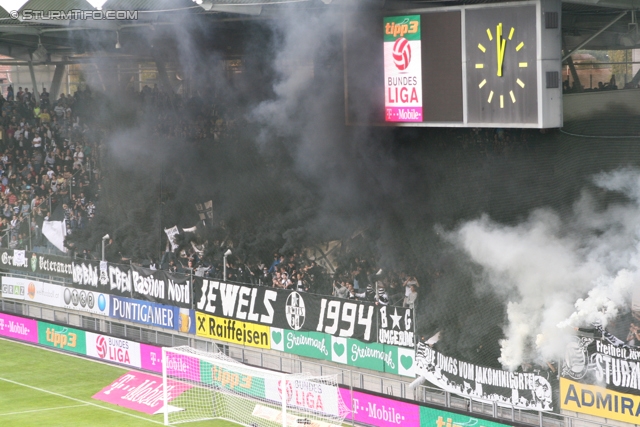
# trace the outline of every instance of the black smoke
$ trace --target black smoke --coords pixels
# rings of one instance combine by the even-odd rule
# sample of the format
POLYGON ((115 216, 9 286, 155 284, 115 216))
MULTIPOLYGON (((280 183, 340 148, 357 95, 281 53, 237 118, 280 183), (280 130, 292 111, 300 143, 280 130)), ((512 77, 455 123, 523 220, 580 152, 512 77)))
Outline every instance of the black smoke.
MULTIPOLYGON (((503 225, 519 224, 537 207, 550 207, 565 216, 584 189, 592 187, 590 175, 625 165, 637 165, 639 158, 634 144, 628 140, 584 140, 553 131, 545 133, 534 130, 411 129, 345 125, 342 30, 355 22, 359 12, 319 7, 299 12, 284 8, 277 18, 244 22, 241 27, 221 28, 205 17, 188 24, 177 17, 174 26, 164 26, 160 34, 140 33, 133 52, 178 60, 193 89, 194 98, 184 102, 170 102, 159 109, 127 94, 115 81, 97 103, 91 124, 104 128, 103 189, 93 225, 68 239, 77 247, 97 248, 106 232, 114 238, 114 252, 125 258, 142 259, 164 252, 166 237, 162 230, 175 225, 191 227, 199 220, 193 204, 212 199, 215 215, 205 237, 210 247, 207 256, 218 261, 230 243, 238 259, 269 261, 275 251, 287 252, 320 242, 349 238, 359 231, 365 237, 362 251, 373 255, 377 269, 403 271, 416 276, 421 284, 418 333, 427 337, 443 330, 440 346, 449 354, 487 365, 496 365, 506 317, 505 298, 482 286, 482 271, 445 237, 447 232, 484 214, 503 225), (209 119, 214 104, 220 117, 233 122, 232 130, 217 138, 210 136, 200 139, 165 132, 163 124, 181 119, 187 129, 209 119), (227 75, 222 61, 232 58, 242 59, 242 73, 227 75), (238 37, 221 36, 226 29, 238 37)), ((372 95, 366 93, 351 102, 362 118, 374 116, 372 95)), ((604 195, 597 200, 605 206, 609 202, 604 195)), ((105 61, 97 61, 99 67, 110 67, 105 61)))

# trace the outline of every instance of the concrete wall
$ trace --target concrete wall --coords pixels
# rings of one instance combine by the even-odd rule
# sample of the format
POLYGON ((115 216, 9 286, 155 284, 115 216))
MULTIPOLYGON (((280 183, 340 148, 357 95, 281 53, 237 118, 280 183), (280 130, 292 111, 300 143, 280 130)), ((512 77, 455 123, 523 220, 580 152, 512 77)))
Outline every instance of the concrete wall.
POLYGON ((569 94, 563 95, 563 111, 565 124, 571 121, 589 119, 598 116, 604 117, 622 114, 629 116, 640 115, 640 89, 630 89, 626 90, 599 91, 569 94))

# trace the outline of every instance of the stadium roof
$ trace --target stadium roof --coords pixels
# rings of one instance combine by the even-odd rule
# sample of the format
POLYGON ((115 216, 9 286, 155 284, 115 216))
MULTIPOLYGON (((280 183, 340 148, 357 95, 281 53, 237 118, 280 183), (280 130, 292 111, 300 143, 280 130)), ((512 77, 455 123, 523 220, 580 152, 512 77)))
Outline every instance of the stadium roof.
MULTIPOLYGON (((33 59, 34 63, 52 61, 72 61, 74 57, 97 53, 119 56, 145 56, 143 41, 149 37, 141 37, 141 31, 158 31, 154 37, 163 37, 161 27, 170 25, 177 14, 190 15, 213 26, 223 28, 228 35, 240 33, 249 21, 264 20, 277 17, 284 8, 296 8, 311 13, 314 9, 358 5, 395 13, 399 10, 469 4, 494 3, 494 0, 449 0, 437 1, 415 0, 398 1, 370 0, 196 0, 41 0, 0 0, 0 6, 11 8, 21 4, 18 10, 10 10, 0 7, 0 53, 22 61, 33 59), (137 11, 135 19, 121 14, 119 20, 73 19, 61 12, 67 12, 84 11, 102 13, 109 11, 137 11), (121 46, 138 48, 115 49, 116 41, 121 46)), ((586 40, 593 37, 583 48, 598 50, 631 48, 640 45, 640 38, 635 19, 634 2, 630 0, 573 0, 563 2, 562 26, 565 50, 572 51, 586 40)), ((234 38, 229 36, 226 41, 227 48, 233 50, 233 44, 228 42, 234 38)))

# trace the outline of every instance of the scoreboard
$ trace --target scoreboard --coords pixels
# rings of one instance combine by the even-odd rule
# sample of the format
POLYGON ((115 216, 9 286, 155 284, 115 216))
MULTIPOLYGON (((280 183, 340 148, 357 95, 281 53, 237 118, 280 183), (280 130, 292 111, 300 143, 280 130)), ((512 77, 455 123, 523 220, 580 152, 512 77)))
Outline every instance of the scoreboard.
POLYGON ((536 0, 514 3, 501 3, 412 10, 363 17, 360 23, 345 31, 345 82, 346 120, 348 124, 371 124, 405 126, 554 128, 562 126, 561 35, 561 2, 557 0, 536 0))

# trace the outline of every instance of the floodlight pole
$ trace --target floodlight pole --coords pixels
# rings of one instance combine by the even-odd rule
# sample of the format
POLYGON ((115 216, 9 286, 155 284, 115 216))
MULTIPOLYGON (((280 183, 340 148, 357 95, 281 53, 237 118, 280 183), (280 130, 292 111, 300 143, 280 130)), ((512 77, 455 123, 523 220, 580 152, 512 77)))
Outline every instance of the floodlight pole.
POLYGON ((102 256, 101 260, 103 261, 107 260, 105 258, 105 241, 109 239, 110 238, 109 234, 106 234, 102 239, 102 256))

